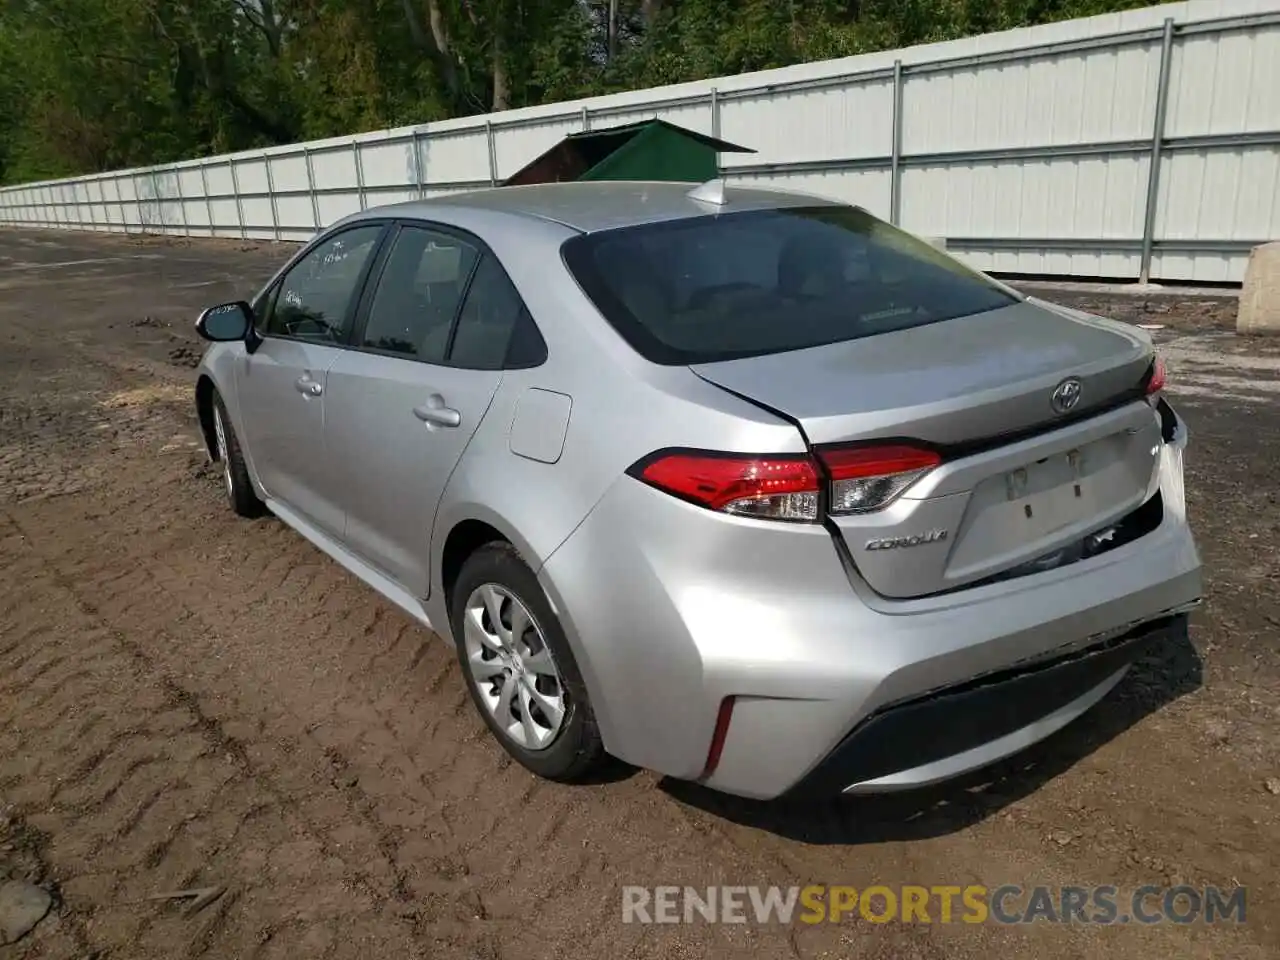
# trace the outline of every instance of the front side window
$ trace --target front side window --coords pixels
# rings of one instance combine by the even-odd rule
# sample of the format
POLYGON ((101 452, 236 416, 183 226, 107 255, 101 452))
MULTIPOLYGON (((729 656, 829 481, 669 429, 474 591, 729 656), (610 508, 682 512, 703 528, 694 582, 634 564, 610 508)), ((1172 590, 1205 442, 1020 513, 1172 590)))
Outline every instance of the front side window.
POLYGON ((567 240, 562 252, 567 266, 608 322, 644 357, 660 364, 694 364, 801 349, 987 312, 1017 301, 994 282, 942 252, 856 207, 819 206, 715 215, 597 232, 567 240))
POLYGON ((449 346, 449 332, 479 253, 473 245, 448 234, 417 227, 404 227, 396 238, 369 308, 369 315, 359 344, 366 349, 398 354, 431 363, 442 363, 449 346))
POLYGON ((364 268, 375 249, 384 228, 379 224, 345 230, 318 245, 289 269, 276 288, 264 331, 269 334, 328 343, 342 343, 348 336, 354 301, 364 268))

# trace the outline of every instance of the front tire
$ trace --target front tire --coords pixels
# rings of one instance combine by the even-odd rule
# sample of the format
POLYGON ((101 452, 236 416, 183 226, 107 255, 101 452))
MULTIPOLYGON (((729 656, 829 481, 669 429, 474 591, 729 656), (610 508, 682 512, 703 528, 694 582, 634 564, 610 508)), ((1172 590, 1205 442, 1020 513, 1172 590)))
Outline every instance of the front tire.
POLYGON ((534 575, 511 544, 496 542, 479 547, 464 563, 451 594, 450 615, 459 661, 475 707, 502 747, 522 766, 547 779, 563 782, 583 781, 604 764, 606 756, 589 697, 561 626, 534 575))
POLYGON ((216 450, 221 469, 224 489, 229 503, 235 513, 245 518, 254 518, 263 515, 265 506, 254 490, 240 446, 220 395, 215 391, 212 397, 213 418, 216 450))

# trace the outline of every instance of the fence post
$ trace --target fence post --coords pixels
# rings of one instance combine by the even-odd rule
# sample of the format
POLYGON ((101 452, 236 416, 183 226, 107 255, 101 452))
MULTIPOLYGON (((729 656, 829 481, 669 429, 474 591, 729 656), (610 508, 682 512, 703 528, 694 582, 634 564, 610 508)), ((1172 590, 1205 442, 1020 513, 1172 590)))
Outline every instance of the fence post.
POLYGON ((128 218, 125 207, 120 182, 121 178, 117 175, 112 178, 113 185, 115 189, 116 197, 116 202, 120 212, 122 230, 127 237, 128 233, 128 218))
POLYGON ((272 220, 273 239, 278 242, 280 238, 279 216, 270 156, 264 151, 262 158, 264 163, 272 220))
POLYGON ((160 223, 160 231, 162 235, 167 235, 167 223, 163 207, 163 197, 160 185, 160 180, 157 172, 154 168, 150 171, 149 176, 153 191, 153 197, 157 206, 157 212, 160 223))
POLYGON ((104 217, 103 227, 105 232, 109 230, 109 217, 105 192, 105 181, 102 175, 94 180, 99 189, 99 202, 95 205, 91 205, 91 218, 93 222, 96 233, 98 225, 96 215, 96 206, 100 205, 103 207, 104 217))
POLYGON ((419 147, 419 136, 418 129, 413 129, 410 142, 412 153, 412 172, 414 180, 415 195, 416 199, 422 199, 424 194, 424 188, 419 147))
POLYGON ((175 167, 176 183, 177 194, 183 232, 183 236, 191 236, 185 205, 185 199, 182 184, 182 169, 179 167, 175 167))
POLYGON ((304 147, 304 158, 307 177, 308 193, 313 215, 313 229, 318 231, 320 227, 320 219, 318 198, 315 181, 312 155, 309 147, 304 147))
POLYGON ((357 140, 352 140, 352 147, 354 158, 359 204, 360 211, 366 210, 366 202, 365 185, 361 151, 361 143, 357 140))
POLYGON ((1154 239, 1154 234, 1159 198, 1159 179, 1166 122, 1174 30, 1173 18, 1166 18, 1164 22, 1150 157, 1139 275, 1139 283, 1143 285, 1149 283, 1154 239))
POLYGON ((581 109, 581 117, 582 127, 584 132, 590 130, 590 115, 588 106, 584 104, 581 109))
MULTIPOLYGON (((721 131, 720 102, 718 90, 714 85, 710 90, 711 134, 713 138, 720 139, 721 131)), ((720 152, 717 150, 715 154, 715 163, 717 175, 722 173, 720 164, 721 160, 720 152)))
POLYGON ((209 189, 206 165, 203 159, 199 163, 199 168, 202 190, 205 202, 209 234, 211 238, 216 236, 214 213, 212 202, 209 189))
POLYGON ((900 224, 901 210, 901 159, 903 123, 903 100, 904 80, 901 60, 895 60, 893 67, 892 116, 890 186, 890 222, 896 226, 900 224))
POLYGON ((147 233, 143 204, 143 200, 140 189, 138 176, 134 173, 130 178, 134 191, 134 207, 139 215, 139 230, 141 234, 146 235, 147 233))
POLYGON ((242 240, 247 239, 246 225, 244 218, 243 205, 239 185, 239 181, 234 157, 229 157, 228 161, 236 207, 238 228, 242 240))
POLYGON ((497 173, 496 150, 495 135, 491 121, 486 120, 485 124, 488 158, 489 178, 490 186, 493 187, 497 185, 497 173))

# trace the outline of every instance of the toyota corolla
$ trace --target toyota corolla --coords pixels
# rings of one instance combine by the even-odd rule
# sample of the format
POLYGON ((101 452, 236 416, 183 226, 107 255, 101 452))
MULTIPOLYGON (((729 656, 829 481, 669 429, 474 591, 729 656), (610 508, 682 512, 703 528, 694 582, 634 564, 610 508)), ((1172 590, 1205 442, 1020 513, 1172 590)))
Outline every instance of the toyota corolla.
POLYGON ((1201 592, 1200 560, 1186 516, 1182 460, 1188 431, 1164 395, 1165 370, 1142 329, 1031 299, 861 209, 826 199, 713 183, 572 183, 500 188, 360 211, 321 231, 251 300, 212 306, 196 326, 211 344, 198 371, 195 408, 233 509, 246 517, 269 511, 456 648, 462 676, 483 721, 514 759, 546 778, 580 781, 608 756, 726 792, 758 798, 889 791, 934 783, 994 762, 1050 735, 1100 701, 1150 645, 1184 625, 1201 592))

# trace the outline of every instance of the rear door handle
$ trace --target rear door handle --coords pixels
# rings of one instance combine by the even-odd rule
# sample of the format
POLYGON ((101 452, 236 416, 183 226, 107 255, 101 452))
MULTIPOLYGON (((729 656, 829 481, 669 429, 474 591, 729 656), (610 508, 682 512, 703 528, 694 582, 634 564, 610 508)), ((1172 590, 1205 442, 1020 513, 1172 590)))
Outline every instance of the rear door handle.
POLYGON ((442 427, 458 427, 461 422, 460 412, 454 409, 443 406, 422 405, 414 408, 413 412, 416 417, 426 423, 442 427))
POLYGON ((295 381, 295 388, 301 393, 308 396, 319 396, 323 394, 324 385, 304 375, 295 381))

